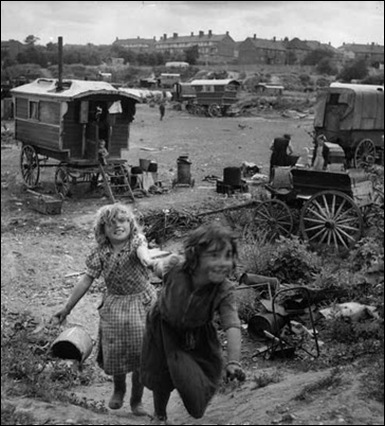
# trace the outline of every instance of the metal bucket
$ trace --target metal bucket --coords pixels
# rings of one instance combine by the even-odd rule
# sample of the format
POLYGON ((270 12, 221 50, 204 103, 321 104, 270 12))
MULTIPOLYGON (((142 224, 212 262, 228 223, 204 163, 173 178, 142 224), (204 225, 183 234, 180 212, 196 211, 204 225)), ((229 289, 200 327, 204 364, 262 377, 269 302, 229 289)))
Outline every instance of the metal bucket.
POLYGON ((149 167, 151 163, 151 161, 146 159, 139 159, 139 164, 140 168, 144 171, 148 171, 149 167))
POLYGON ((278 314, 268 313, 263 314, 255 315, 248 321, 248 333, 252 336, 258 338, 265 339, 266 336, 263 331, 266 331, 273 335, 278 337, 282 328, 286 324, 286 319, 282 316, 278 314))
POLYGON ((82 326, 75 326, 62 332, 53 343, 51 349, 53 355, 62 359, 73 359, 79 361, 80 363, 84 362, 91 353, 92 352, 93 342, 91 338, 82 326))

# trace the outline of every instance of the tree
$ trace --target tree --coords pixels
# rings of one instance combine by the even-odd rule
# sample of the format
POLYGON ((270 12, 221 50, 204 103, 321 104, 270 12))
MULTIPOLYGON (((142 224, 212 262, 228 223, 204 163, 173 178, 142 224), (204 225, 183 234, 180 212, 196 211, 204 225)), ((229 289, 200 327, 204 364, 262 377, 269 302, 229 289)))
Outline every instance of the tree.
POLYGON ((29 46, 33 46, 39 39, 40 38, 33 35, 28 35, 24 41, 25 44, 29 46))
POLYGON ((332 58, 334 55, 334 53, 328 50, 322 49, 315 49, 305 56, 305 57, 302 62, 302 65, 316 65, 324 58, 332 58))
POLYGON ((190 65, 194 65, 196 64, 199 57, 199 53, 198 46, 196 45, 194 45, 184 51, 185 55, 185 59, 190 65))
POLYGON ((349 82, 354 79, 356 80, 360 80, 365 78, 368 74, 369 73, 366 62, 365 60, 357 60, 352 63, 348 64, 346 64, 337 77, 337 79, 341 80, 344 82, 349 82))
POLYGON ((331 58, 329 58, 325 57, 321 59, 316 67, 317 72, 321 74, 331 75, 335 75, 339 72, 336 66, 333 62, 331 58))

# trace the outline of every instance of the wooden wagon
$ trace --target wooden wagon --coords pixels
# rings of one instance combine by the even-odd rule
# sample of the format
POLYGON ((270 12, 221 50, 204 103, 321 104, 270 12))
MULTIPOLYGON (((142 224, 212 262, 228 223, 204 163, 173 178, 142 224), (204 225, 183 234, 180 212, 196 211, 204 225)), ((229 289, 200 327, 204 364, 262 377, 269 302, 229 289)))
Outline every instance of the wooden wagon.
POLYGON ((200 115, 206 115, 212 117, 217 117, 226 115, 230 106, 237 102, 237 94, 240 84, 238 81, 231 79, 213 79, 211 80, 195 80, 190 83, 191 87, 193 87, 195 91, 195 99, 190 102, 188 110, 192 113, 200 115))
POLYGON ((55 190, 63 197, 69 194, 71 185, 87 182, 95 186, 101 179, 111 199, 114 200, 114 191, 132 196, 127 173, 126 160, 121 158, 122 150, 129 148, 129 130, 135 114, 135 104, 141 100, 138 96, 115 88, 107 82, 93 81, 44 79, 40 78, 30 83, 16 88, 12 90, 15 118, 15 139, 22 142, 20 165, 23 180, 28 188, 34 188, 38 185, 41 167, 55 167, 55 190), (100 138, 105 141, 108 156, 101 161, 99 151, 100 138))
POLYGON ((257 204, 254 219, 259 228, 267 230, 272 236, 283 235, 287 236, 292 233, 294 226, 293 212, 299 212, 299 231, 303 239, 314 245, 328 245, 337 249, 342 247, 347 249, 357 242, 363 234, 365 211, 375 203, 375 193, 372 182, 364 170, 358 169, 322 171, 296 167, 284 167, 276 169, 275 177, 272 185, 265 185, 271 194, 271 198, 257 204))
POLYGON ((354 84, 332 83, 327 89, 319 91, 315 110, 314 127, 316 136, 323 133, 329 142, 338 144, 344 149, 347 161, 350 166, 358 168, 375 163, 383 164, 384 146, 384 86, 354 84))
POLYGON ((326 171, 321 171, 299 166, 289 167, 276 167, 272 184, 260 183, 267 192, 261 199, 200 214, 200 216, 244 209, 248 209, 250 213, 246 215, 248 221, 243 232, 253 235, 261 233, 269 240, 274 240, 281 236, 287 237, 297 233, 312 246, 329 246, 337 250, 341 248, 347 249, 352 246, 362 237, 365 225, 371 225, 372 218, 376 220, 376 216, 381 217, 380 208, 383 212, 384 197, 382 192, 373 186, 368 174, 362 169, 351 169, 345 170, 340 166, 326 171))

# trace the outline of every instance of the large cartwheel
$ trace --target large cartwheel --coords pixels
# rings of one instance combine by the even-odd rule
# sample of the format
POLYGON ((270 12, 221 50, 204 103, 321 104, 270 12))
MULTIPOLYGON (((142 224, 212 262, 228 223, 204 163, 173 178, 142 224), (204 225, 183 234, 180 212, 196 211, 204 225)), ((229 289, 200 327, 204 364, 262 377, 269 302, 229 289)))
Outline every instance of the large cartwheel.
POLYGON ((289 236, 293 229, 293 217, 287 204, 280 200, 276 199, 269 199, 256 204, 253 222, 257 229, 262 231, 266 236, 268 240, 274 240, 281 236, 289 236))
POLYGON ((40 173, 40 166, 39 161, 38 154, 36 150, 33 146, 29 145, 24 145, 22 148, 20 158, 20 166, 22 177, 24 182, 28 188, 32 189, 36 187, 39 181, 40 173))
POLYGON ((222 115, 222 111, 220 106, 218 104, 214 103, 213 103, 209 105, 207 111, 209 116, 214 118, 222 115))
POLYGON ((303 238, 311 244, 334 246, 335 249, 343 248, 347 249, 356 243, 362 235, 363 229, 363 218, 360 210, 351 197, 341 192, 332 190, 326 190, 315 194, 302 206, 300 217, 300 230, 303 238))
POLYGON ((376 159, 376 147, 371 139, 362 139, 358 144, 354 150, 354 168, 362 168, 373 165, 376 159))

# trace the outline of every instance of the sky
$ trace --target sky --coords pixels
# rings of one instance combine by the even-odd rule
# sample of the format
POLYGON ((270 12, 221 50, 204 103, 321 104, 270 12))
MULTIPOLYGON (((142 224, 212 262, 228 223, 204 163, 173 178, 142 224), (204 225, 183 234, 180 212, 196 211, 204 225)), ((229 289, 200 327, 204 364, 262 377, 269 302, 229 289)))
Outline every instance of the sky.
POLYGON ((63 37, 63 44, 110 44, 117 38, 121 39, 134 38, 154 38, 158 40, 166 33, 170 38, 175 32, 181 36, 211 30, 213 34, 224 34, 228 31, 234 41, 243 41, 255 34, 259 38, 283 40, 286 36, 290 40, 295 37, 305 40, 315 40, 338 47, 344 43, 355 43, 364 44, 373 43, 384 45, 384 1, 1 1, 1 40, 15 39, 23 42, 29 34, 39 38, 38 44, 56 43, 59 36, 63 37))

